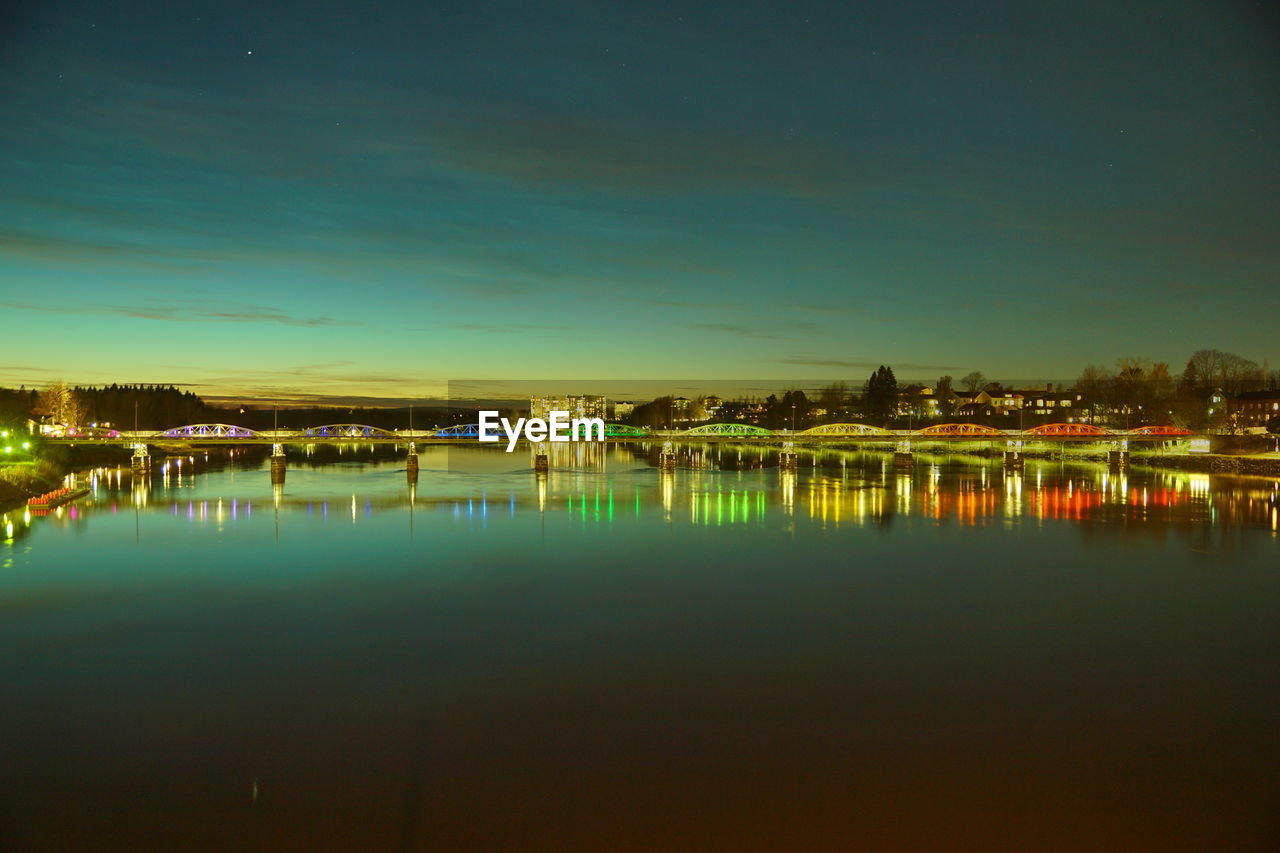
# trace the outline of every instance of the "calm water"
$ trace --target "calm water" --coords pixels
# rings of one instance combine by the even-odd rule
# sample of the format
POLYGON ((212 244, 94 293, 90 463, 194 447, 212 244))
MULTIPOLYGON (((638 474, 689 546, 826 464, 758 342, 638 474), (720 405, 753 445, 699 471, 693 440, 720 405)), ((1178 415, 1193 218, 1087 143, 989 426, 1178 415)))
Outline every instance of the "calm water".
POLYGON ((783 475, 760 452, 697 447, 672 476, 650 467, 652 449, 620 446, 570 459, 539 481, 525 455, 449 447, 423 452, 417 490, 408 489, 403 460, 389 454, 293 455, 284 488, 273 489, 262 459, 189 459, 134 489, 128 470, 93 477, 93 496, 46 518, 10 511, 0 530, 0 849, 17 851, 622 850, 1276 850, 1280 841, 1280 485, 1274 481, 1031 462, 1020 476, 977 458, 928 459, 902 474, 883 455, 827 454, 783 475))

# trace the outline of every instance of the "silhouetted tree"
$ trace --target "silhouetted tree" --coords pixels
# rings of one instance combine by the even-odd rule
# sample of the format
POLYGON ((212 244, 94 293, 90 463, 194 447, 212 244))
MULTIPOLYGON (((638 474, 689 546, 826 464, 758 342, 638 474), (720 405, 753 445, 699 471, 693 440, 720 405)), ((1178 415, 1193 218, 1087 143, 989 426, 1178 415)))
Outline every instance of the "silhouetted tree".
POLYGON ((850 395, 847 385, 843 382, 835 382, 821 390, 817 406, 826 412, 819 418, 825 423, 833 423, 843 420, 844 413, 850 402, 850 395))
POLYGON ((674 395, 665 395, 647 403, 636 406, 631 415, 631 423, 638 426, 643 426, 652 429, 671 429, 674 422, 674 395))
POLYGON ((1076 382, 1077 392, 1083 396, 1082 404, 1087 411, 1090 423, 1096 423, 1103 413, 1107 411, 1111 390, 1111 385, 1113 378, 1107 368, 1099 365, 1087 365, 1076 382))
POLYGON ((898 405, 898 388, 892 369, 882 364, 868 379, 864 388, 863 401, 864 414, 867 420, 874 424, 886 424, 896 416, 898 405))
POLYGON ((35 409, 35 414, 47 418, 55 424, 79 426, 83 420, 84 410, 75 391, 61 381, 53 383, 40 394, 35 409))
POLYGON ((956 400, 953 388, 953 378, 949 375, 944 375, 939 378, 935 391, 935 396, 937 400, 939 414, 945 418, 949 418, 954 414, 956 406, 956 400))

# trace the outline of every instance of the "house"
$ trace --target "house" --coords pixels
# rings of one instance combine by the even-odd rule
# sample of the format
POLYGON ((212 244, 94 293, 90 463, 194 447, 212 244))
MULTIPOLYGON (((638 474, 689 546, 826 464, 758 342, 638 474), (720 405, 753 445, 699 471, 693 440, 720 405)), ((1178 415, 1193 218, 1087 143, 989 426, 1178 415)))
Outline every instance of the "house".
POLYGON ((957 392, 957 414, 970 417, 996 415, 1008 415, 1018 412, 1022 407, 1024 398, 1021 393, 998 391, 994 394, 985 390, 973 392, 957 392))
MULTIPOLYGON (((1280 388, 1271 390, 1244 392, 1237 394, 1231 399, 1230 408, 1232 424, 1240 428, 1265 426, 1273 418, 1280 417, 1280 388)), ((1215 398, 1221 403, 1221 399, 1216 393, 1215 398)))
POLYGON ((1044 390, 1028 390, 1021 392, 1024 396, 1026 408, 1034 414, 1043 416, 1054 415, 1060 415, 1061 420, 1071 420, 1072 410, 1081 408, 1083 396, 1071 389, 1060 388, 1055 389, 1053 384, 1049 382, 1044 390))

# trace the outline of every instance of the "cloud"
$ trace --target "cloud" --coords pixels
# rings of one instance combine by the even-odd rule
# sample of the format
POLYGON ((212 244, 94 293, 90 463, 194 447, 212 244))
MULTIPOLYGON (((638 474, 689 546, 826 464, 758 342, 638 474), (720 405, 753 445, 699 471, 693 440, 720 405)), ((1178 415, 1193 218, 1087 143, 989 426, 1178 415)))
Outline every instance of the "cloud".
POLYGON ((961 368, 955 366, 911 363, 894 363, 890 364, 886 361, 852 361, 835 359, 823 356, 809 355, 794 355, 777 361, 782 364, 827 367, 862 369, 874 369, 886 364, 896 370, 957 370, 961 368))
POLYGON ((278 405, 282 408, 400 408, 411 405, 421 408, 439 407, 444 408, 450 405, 451 401, 445 398, 400 396, 381 397, 355 394, 351 395, 333 394, 294 393, 278 394, 269 389, 255 389, 242 394, 202 395, 203 399, 213 405, 242 405, 266 408, 272 405, 278 405))
POLYGON ((784 335, 764 332, 747 326, 723 323, 697 323, 691 324, 690 328, 706 331, 735 335, 753 339, 770 340, 784 339, 784 335))
POLYGON ((138 306, 98 304, 70 305, 63 303, 55 305, 41 305, 12 302, 0 302, 1 307, 58 314, 76 313, 83 314, 102 314, 141 319, 175 322, 198 322, 275 323, 285 325, 307 327, 362 325, 352 321, 342 321, 327 317, 297 317, 269 307, 236 304, 196 303, 175 303, 138 306))
POLYGON ((810 334, 820 332, 823 328, 818 324, 809 322, 781 321, 771 321, 767 324, 773 331, 764 331, 753 326, 729 323, 691 323, 690 328, 706 331, 733 335, 760 340, 782 340, 795 339, 798 334, 787 334, 783 332, 810 334))
POLYGON ((787 307, 793 310, 824 315, 840 315, 848 312, 848 309, 832 305, 818 304, 788 304, 787 307))
POLYGON ((502 333, 518 331, 568 331, 575 327, 563 325, 525 324, 483 324, 466 323, 462 324, 452 324, 450 328, 473 331, 496 333, 502 333))
POLYGON ((193 272, 195 262, 203 259, 193 252, 164 249, 91 240, 59 237, 0 228, 0 250, 12 257, 62 265, 89 265, 97 269, 105 262, 125 260, 137 266, 163 270, 166 274, 193 272))
POLYGON ((868 160, 900 156, 890 147, 853 159, 839 136, 802 137, 742 114, 733 121, 691 109, 675 117, 669 109, 639 112, 616 105, 588 108, 575 99, 434 85, 387 86, 374 90, 345 79, 293 81, 285 88, 262 86, 232 93, 208 91, 193 99, 190 87, 161 80, 144 63, 81 57, 82 74, 99 82, 93 89, 64 93, 35 118, 41 131, 62 139, 90 129, 147 146, 152 153, 220 169, 301 181, 356 182, 354 170, 408 181, 450 173, 543 191, 549 186, 655 196, 707 191, 766 191, 805 200, 828 199, 856 188, 883 184, 884 166, 868 160), (105 103, 98 91, 113 93, 105 103))

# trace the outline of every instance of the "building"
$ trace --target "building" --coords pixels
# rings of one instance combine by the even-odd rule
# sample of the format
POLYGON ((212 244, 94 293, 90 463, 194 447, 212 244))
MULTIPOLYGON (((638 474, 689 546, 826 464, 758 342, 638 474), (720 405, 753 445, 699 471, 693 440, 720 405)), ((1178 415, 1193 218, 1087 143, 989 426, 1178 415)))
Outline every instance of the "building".
POLYGON ((899 390, 899 404, 897 412, 898 416, 907 416, 933 419, 939 416, 941 409, 941 402, 934 387, 915 385, 909 385, 899 390))
POLYGON ((1024 399, 1023 394, 1012 392, 998 392, 994 394, 984 390, 975 392, 957 392, 957 413, 967 417, 996 415, 1006 415, 1016 413, 1022 408, 1024 399))
POLYGON ((552 411, 560 411, 567 412, 569 418, 606 418, 608 406, 606 398, 602 396, 584 395, 580 396, 549 396, 531 397, 530 402, 530 417, 548 419, 552 411))
MULTIPOLYGON (((1271 419, 1280 417, 1280 390, 1241 392, 1232 399, 1231 414, 1233 425, 1242 428, 1266 426, 1271 419)), ((1219 399, 1215 393, 1215 399, 1219 399)))
POLYGON ((635 401, 615 401, 608 407, 611 411, 613 420, 622 420, 628 418, 633 412, 636 406, 635 401))
POLYGON ((1074 409, 1079 409, 1083 396, 1069 389, 1059 388, 1055 390, 1053 385, 1049 383, 1044 391, 1029 390, 1021 392, 1024 399, 1024 406, 1034 414, 1042 416, 1059 415, 1061 420, 1070 421, 1074 414, 1074 409))
POLYGON ((937 388, 926 386, 920 389, 918 397, 920 411, 920 415, 927 418, 935 418, 940 414, 942 403, 937 392, 937 388))

